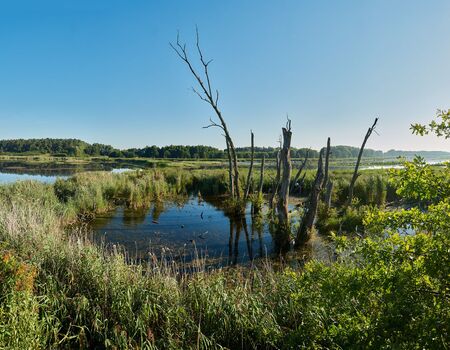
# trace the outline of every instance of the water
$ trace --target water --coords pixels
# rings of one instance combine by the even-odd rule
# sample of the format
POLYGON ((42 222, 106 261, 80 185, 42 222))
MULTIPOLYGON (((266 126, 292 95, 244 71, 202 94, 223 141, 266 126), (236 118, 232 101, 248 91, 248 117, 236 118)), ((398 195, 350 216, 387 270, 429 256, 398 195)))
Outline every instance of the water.
MULTIPOLYGON (((405 165, 401 164, 389 164, 387 165, 375 165, 361 166, 360 170, 368 170, 387 169, 403 169, 405 165)), ((425 162, 429 165, 444 165, 445 163, 449 161, 450 160, 444 159, 437 160, 435 159, 429 159, 425 162)))
MULTIPOLYGON (((65 179, 73 175, 79 171, 72 169, 52 169, 48 170, 38 169, 4 169, 0 167, 0 185, 5 184, 12 183, 18 181, 33 180, 42 182, 47 183, 54 183, 57 178, 65 179)), ((132 170, 128 168, 116 168, 118 169, 107 170, 115 173, 121 173, 132 170)))
POLYGON ((136 170, 137 169, 123 168, 115 168, 110 171, 113 173, 118 173, 118 174, 130 171, 136 170))
POLYGON ((363 166, 359 169, 362 170, 371 170, 388 169, 402 169, 405 167, 402 165, 372 165, 370 166, 363 166))
POLYGON ((276 244, 273 240, 267 224, 263 222, 262 216, 252 219, 249 207, 244 217, 228 216, 221 207, 223 199, 219 198, 204 200, 189 196, 183 203, 153 203, 149 209, 139 210, 130 210, 118 207, 114 212, 99 216, 89 225, 94 232, 94 240, 108 245, 119 244, 133 257, 144 259, 148 258, 151 253, 159 257, 164 256, 177 260, 188 261, 196 258, 196 254, 209 260, 224 263, 241 263, 259 257, 264 257, 276 250, 276 244))
POLYGON ((191 196, 185 203, 153 203, 148 210, 127 210, 119 207, 113 212, 97 217, 91 225, 95 233, 96 240, 102 240, 106 243, 120 244, 131 254, 144 259, 151 253, 161 256, 165 255, 175 259, 192 260, 197 253, 203 257, 221 260, 225 259, 231 262, 238 262, 245 261, 272 251, 273 249, 271 236, 266 226, 261 222, 252 222, 249 212, 245 217, 241 218, 226 215, 217 200, 205 201, 191 196))
POLYGON ((51 183, 55 182, 58 177, 61 178, 67 178, 67 176, 47 175, 32 174, 28 174, 22 173, 23 174, 13 173, 8 173, 0 171, 0 184, 4 184, 11 183, 18 181, 33 180, 42 182, 47 183, 51 183))

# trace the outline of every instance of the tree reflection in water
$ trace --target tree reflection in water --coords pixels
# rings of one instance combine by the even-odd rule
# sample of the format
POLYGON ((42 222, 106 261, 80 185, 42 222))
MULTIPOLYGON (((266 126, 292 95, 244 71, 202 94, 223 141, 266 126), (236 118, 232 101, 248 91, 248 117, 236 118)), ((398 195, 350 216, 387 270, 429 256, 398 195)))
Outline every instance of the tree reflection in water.
MULTIPOLYGON (((138 209, 129 209, 119 208, 109 213, 100 214, 89 224, 94 234, 94 239, 99 242, 118 245, 136 254, 139 259, 147 259, 150 252, 159 258, 164 253, 177 261, 190 263, 197 255, 205 257, 205 262, 211 266, 233 265, 251 262, 255 259, 268 256, 277 256, 276 260, 287 261, 293 254, 288 237, 279 234, 266 220, 266 212, 262 211, 259 215, 252 215, 250 207, 244 216, 235 216, 227 214, 223 207, 223 198, 204 198, 200 200, 195 196, 183 198, 174 202, 150 202, 148 208, 138 209)), ((300 252, 305 258, 315 254, 315 249, 310 255, 306 248, 300 252)))

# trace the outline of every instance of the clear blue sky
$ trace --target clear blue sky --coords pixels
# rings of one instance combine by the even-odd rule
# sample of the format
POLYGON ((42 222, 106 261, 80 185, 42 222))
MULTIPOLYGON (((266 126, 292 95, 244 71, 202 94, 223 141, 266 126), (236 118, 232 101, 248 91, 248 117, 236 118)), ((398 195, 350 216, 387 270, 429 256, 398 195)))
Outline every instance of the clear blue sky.
POLYGON ((333 143, 359 146, 366 130, 376 116, 380 117, 379 136, 374 134, 367 147, 378 149, 450 150, 450 143, 431 137, 421 138, 409 135, 409 123, 429 121, 437 108, 450 108, 450 0, 324 1, 274 1, 229 0, 225 1, 57 0, 5 0, 0 3, 0 138, 70 137, 110 144, 119 148, 172 144, 205 144, 224 147, 219 130, 201 128, 214 113, 189 90, 194 83, 186 68, 169 47, 178 30, 189 45, 194 44, 195 24, 199 26, 205 56, 215 59, 210 68, 214 84, 221 92, 220 105, 237 145, 248 145, 250 128, 254 131, 257 145, 276 145, 287 112, 293 121, 293 146, 321 147, 330 135, 333 143))

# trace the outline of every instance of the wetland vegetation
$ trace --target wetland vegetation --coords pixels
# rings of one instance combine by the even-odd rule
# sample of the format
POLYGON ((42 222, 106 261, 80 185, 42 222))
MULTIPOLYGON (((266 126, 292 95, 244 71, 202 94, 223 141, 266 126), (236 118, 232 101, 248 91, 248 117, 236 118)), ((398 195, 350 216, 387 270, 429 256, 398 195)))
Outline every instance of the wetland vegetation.
MULTIPOLYGON (((241 348, 443 348, 449 339, 449 205, 449 167, 432 167, 419 159, 398 170, 363 170, 355 185, 352 205, 344 208, 353 171, 334 170, 329 173, 333 182, 332 207, 326 208, 321 199, 316 226, 332 251, 327 260, 314 256, 305 258, 305 250, 300 250, 290 259, 285 255, 268 255, 249 264, 228 266, 221 264, 211 268, 205 256, 200 254, 188 261, 162 255, 156 251, 139 260, 120 244, 96 244, 77 223, 91 221, 118 207, 132 212, 169 201, 183 204, 191 196, 221 196, 221 218, 231 214, 225 196, 229 189, 227 170, 187 170, 176 168, 160 168, 122 173, 86 172, 48 184, 32 181, 22 181, 0 186, 1 290, 0 327, 0 343, 9 348, 241 348), (400 229, 413 228, 415 235, 403 235, 400 229), (395 202, 398 209, 388 209, 395 202)), ((299 194, 303 199, 310 195, 315 179, 315 171, 307 170, 299 194)), ((263 181, 263 193, 270 192, 277 169, 266 169, 263 181)), ((263 222, 271 221, 270 210, 258 215, 263 222)), ((246 241, 240 240, 241 252, 247 250, 246 241)), ((243 184, 247 174, 243 170, 240 174, 243 184)), ((152 219, 159 220, 153 206, 152 219)), ((272 232, 264 241, 275 238, 272 232)), ((259 174, 255 171, 253 176, 256 183, 259 174)), ((251 249, 259 250, 257 242, 251 249)), ((308 245, 314 245, 314 235, 308 245)), ((143 220, 132 216, 129 220, 143 220)), ((251 213, 244 218, 251 220, 251 213)))

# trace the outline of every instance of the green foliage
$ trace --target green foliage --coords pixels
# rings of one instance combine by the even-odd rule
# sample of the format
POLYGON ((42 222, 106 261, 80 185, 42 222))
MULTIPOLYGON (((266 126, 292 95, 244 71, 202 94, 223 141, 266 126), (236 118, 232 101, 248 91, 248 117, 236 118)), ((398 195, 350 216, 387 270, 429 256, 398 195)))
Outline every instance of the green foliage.
POLYGON ((45 349, 47 341, 46 324, 40 316, 39 311, 40 303, 38 298, 29 292, 23 291, 12 291, 6 300, 2 300, 0 307, 0 348, 5 349, 45 349))
POLYGON ((364 227, 363 223, 363 219, 368 209, 368 206, 352 206, 346 207, 343 212, 337 208, 327 208, 324 203, 320 203, 318 210, 318 213, 316 227, 321 234, 328 235, 339 232, 349 234, 353 234, 356 232, 362 232, 364 227))
POLYGON ((62 156, 62 155, 73 156, 82 156, 89 145, 83 141, 75 139, 51 139, 48 138, 44 139, 24 139, 0 140, 0 152, 11 153, 19 153, 38 154, 47 153, 62 156))
POLYGON ((340 258, 340 263, 329 265, 313 262, 306 265, 304 273, 299 275, 290 272, 289 277, 295 280, 296 290, 291 294, 297 308, 302 310, 302 321, 296 331, 290 337, 293 343, 301 344, 306 348, 351 348, 384 349, 393 348, 408 349, 441 348, 449 341, 449 297, 450 287, 448 283, 450 264, 448 249, 450 242, 448 234, 440 234, 433 236, 420 234, 409 237, 403 237, 397 234, 386 238, 362 239, 352 243, 346 240, 340 258))
POLYGON ((416 157, 412 162, 405 162, 403 169, 393 170, 391 172, 391 181, 397 189, 397 193, 402 197, 407 199, 414 200, 424 203, 435 203, 441 200, 441 199, 450 197, 450 163, 447 163, 443 170, 436 170, 426 163, 424 159, 420 157, 416 157))
POLYGON ((39 317, 39 301, 33 293, 35 286, 36 269, 32 265, 25 263, 10 251, 6 250, 0 250, 0 348, 18 349, 44 348, 46 339, 45 330, 45 322, 42 322, 39 317))
POLYGON ((403 169, 396 170, 391 172, 391 181, 397 188, 397 193, 402 197, 412 202, 412 206, 408 209, 401 209, 386 211, 375 209, 369 210, 366 214, 364 221, 365 226, 373 232, 381 233, 387 230, 392 232, 412 230, 418 232, 426 232, 432 234, 438 232, 450 232, 450 165, 448 164, 441 169, 434 169, 425 163, 422 158, 417 157, 411 162, 406 162, 403 169))
MULTIPOLYGON (((387 201, 395 201, 398 197, 396 192, 394 183, 390 183, 385 175, 385 172, 375 171, 363 171, 356 182, 354 190, 354 197, 359 205, 369 205, 384 206, 387 201)), ((331 173, 333 184, 332 203, 337 206, 341 206, 345 204, 347 200, 351 176, 351 172, 340 172, 336 171, 331 173)))
POLYGON ((433 132, 436 136, 441 137, 450 138, 450 109, 448 110, 438 110, 436 114, 436 120, 431 121, 428 125, 425 125, 416 123, 411 125, 411 129, 413 133, 422 136, 433 132))
POLYGON ((403 209, 388 211, 384 211, 374 208, 366 212, 363 222, 366 228, 373 232, 381 233, 387 230, 395 232, 400 231, 406 231, 427 232, 431 233, 437 230, 450 230, 450 204, 446 201, 428 207, 427 212, 415 207, 408 209, 403 209))
MULTIPOLYGON (((227 159, 227 154, 225 150, 203 145, 190 146, 180 145, 171 145, 159 147, 154 145, 141 148, 133 148, 120 150, 108 145, 96 143, 90 144, 84 141, 75 139, 57 139, 47 138, 45 139, 22 139, 0 140, 0 153, 33 155, 44 154, 51 155, 55 157, 88 157, 134 158, 185 159, 227 159)), ((354 159, 358 156, 359 148, 357 147, 339 145, 331 147, 331 159, 354 159)), ((363 154, 364 158, 394 158, 400 156, 410 156, 411 152, 391 150, 387 152, 365 149, 363 154)), ((319 151, 306 148, 291 148, 291 158, 304 159, 307 153, 310 159, 318 159, 319 151)), ((264 156, 268 159, 275 159, 279 148, 269 147, 255 147, 254 157, 259 160, 264 156)), ((251 155, 251 147, 237 147, 236 151, 238 159, 249 159, 251 155)), ((447 116, 443 116, 443 126, 439 125, 434 122, 429 126, 438 131, 444 133, 446 122, 448 127, 448 111, 447 116)), ((448 156, 447 152, 423 152, 429 156, 448 156)), ((428 133, 427 127, 417 125, 416 128, 424 133, 428 133)))

